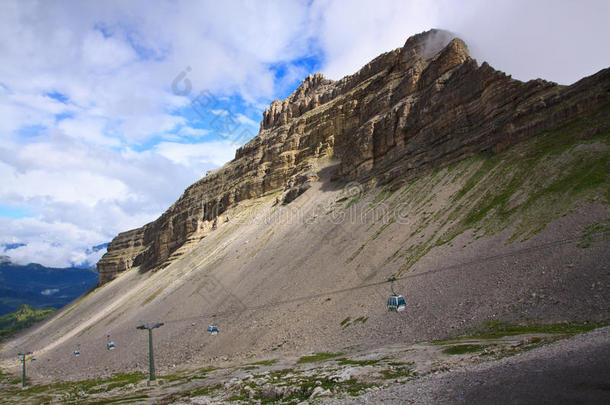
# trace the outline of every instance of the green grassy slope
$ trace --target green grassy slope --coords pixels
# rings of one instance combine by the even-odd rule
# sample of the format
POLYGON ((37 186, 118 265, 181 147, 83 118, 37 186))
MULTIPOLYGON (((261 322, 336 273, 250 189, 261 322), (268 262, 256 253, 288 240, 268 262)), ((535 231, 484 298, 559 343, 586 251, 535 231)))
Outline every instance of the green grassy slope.
POLYGON ((42 321, 53 314, 57 310, 53 308, 45 309, 38 309, 24 304, 12 313, 0 316, 0 340, 19 330, 27 328, 38 322, 42 321))
MULTIPOLYGON (((446 168, 434 171, 394 191, 391 184, 380 191, 379 195, 370 203, 370 210, 379 204, 387 204, 391 212, 410 221, 413 232, 405 239, 401 247, 386 262, 402 261, 399 274, 408 270, 434 247, 450 244, 458 235, 471 230, 475 238, 490 236, 507 229, 513 232, 507 243, 527 240, 539 232, 555 219, 568 214, 584 202, 610 205, 610 133, 598 129, 610 127, 610 105, 606 105, 592 116, 578 120, 558 129, 545 132, 497 154, 475 156, 446 168), (444 189, 456 189, 450 196, 437 194, 444 189), (402 207, 399 212, 393 207, 402 207)), ((398 218, 391 218, 374 232, 369 241, 354 252, 349 261, 354 260, 398 218)), ((608 228, 609 218, 592 227, 592 232, 601 233, 608 228)))

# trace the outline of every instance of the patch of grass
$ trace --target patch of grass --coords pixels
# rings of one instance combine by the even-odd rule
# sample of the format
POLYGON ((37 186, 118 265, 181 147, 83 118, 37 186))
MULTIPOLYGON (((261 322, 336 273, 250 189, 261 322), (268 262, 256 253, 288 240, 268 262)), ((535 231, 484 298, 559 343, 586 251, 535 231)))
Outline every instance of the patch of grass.
POLYGON ((398 248, 393 254, 384 261, 384 265, 386 265, 397 259, 400 255, 402 248, 398 248))
POLYGON ((347 260, 347 263, 349 263, 353 261, 363 250, 365 248, 366 244, 362 244, 358 249, 358 250, 351 255, 347 260))
POLYGON ((190 397, 203 396, 210 396, 213 392, 218 390, 222 388, 222 384, 218 384, 214 385, 201 387, 187 393, 186 396, 190 397))
POLYGON ((565 335, 558 334, 544 337, 533 337, 518 344, 510 346, 497 348, 496 350, 490 350, 486 349, 483 353, 480 354, 481 357, 492 356, 497 359, 513 356, 518 353, 528 351, 544 345, 553 343, 567 336, 565 335))
POLYGON ((299 382, 300 389, 296 394, 286 399, 289 400, 296 400, 300 401, 307 400, 311 394, 312 391, 318 386, 325 390, 329 390, 339 392, 343 392, 347 393, 351 396, 357 396, 364 390, 375 385, 352 378, 346 381, 338 382, 327 378, 319 379, 315 377, 311 377, 310 379, 299 382))
POLYGON ((350 326, 359 323, 365 324, 368 319, 368 317, 361 316, 357 318, 352 321, 350 316, 349 318, 349 316, 343 320, 340 325, 344 328, 346 328, 350 326))
POLYGON ((345 358, 339 358, 335 360, 340 364, 343 365, 348 365, 367 366, 374 365, 380 362, 380 360, 353 360, 345 358))
POLYGON ((277 370, 273 370, 269 372, 269 375, 273 378, 277 377, 278 378, 282 378, 286 375, 292 373, 294 373, 294 369, 290 368, 286 368, 286 369, 277 370))
POLYGON ((461 199, 479 183, 498 163, 497 159, 489 158, 485 158, 484 156, 480 156, 474 159, 480 160, 483 162, 479 168, 473 175, 469 177, 465 184, 452 198, 454 203, 458 202, 461 199))
POLYGON ((361 316, 361 317, 356 318, 353 323, 361 323, 365 324, 368 319, 368 317, 361 316))
POLYGON ((344 209, 348 209, 353 205, 355 204, 360 200, 361 196, 362 193, 358 193, 357 195, 353 197, 345 204, 344 209))
MULTIPOLYGON (((571 152, 578 145, 586 142, 578 138, 579 125, 573 124, 526 141, 498 155, 485 159, 483 164, 454 198, 454 202, 465 196, 471 189, 478 192, 482 197, 471 196, 466 199, 470 208, 461 221, 462 229, 476 228, 478 224, 483 224, 488 233, 503 229, 521 219, 512 240, 529 230, 533 231, 528 236, 544 228, 549 221, 565 213, 578 200, 607 189, 609 184, 608 176, 609 158, 607 150, 580 152, 571 152), (535 176, 534 173, 545 173, 544 177, 535 176)), ((607 134, 594 138, 598 140, 608 138, 607 134)))
POLYGON ((578 245, 578 247, 585 248, 589 247, 593 241, 595 235, 600 234, 605 242, 607 240, 610 238, 610 216, 604 220, 597 223, 592 224, 588 226, 584 229, 582 237, 582 241, 578 245))
POLYGON ((351 396, 357 396, 363 391, 368 388, 374 387, 375 384, 368 383, 358 380, 354 378, 348 380, 340 383, 334 383, 339 385, 339 389, 347 393, 351 396))
MULTIPOLYGON (((249 402, 249 398, 248 394, 246 390, 241 390, 239 394, 233 395, 227 398, 226 401, 231 402, 249 402)), ((261 403, 265 403, 262 400, 261 403)))
MULTIPOLYGON (((573 211, 581 201, 592 201, 610 204, 610 155, 609 151, 610 133, 598 131, 610 123, 610 103, 591 116, 574 121, 560 128, 545 132, 515 145, 495 155, 479 155, 454 165, 462 171, 461 187, 451 198, 451 202, 432 214, 432 222, 425 217, 418 218, 417 213, 425 207, 419 203, 434 193, 434 185, 438 185, 441 180, 430 173, 414 181, 407 189, 405 206, 408 212, 401 212, 401 216, 415 218, 410 228, 411 236, 406 239, 412 246, 407 249, 403 248, 398 255, 407 258, 398 271, 399 275, 408 270, 433 248, 451 243, 454 238, 468 230, 472 230, 475 238, 495 234, 511 227, 515 230, 506 243, 529 239, 544 229, 551 221, 573 211), (425 231, 432 223, 435 227, 432 236, 415 240, 419 234, 426 235, 425 231), (588 144, 599 144, 603 146, 581 147, 588 144)), ((584 236, 581 247, 588 247, 590 237, 584 236)), ((605 232, 604 224, 588 232, 605 232)))
POLYGON ((180 374, 169 374, 165 375, 159 376, 157 378, 164 380, 168 382, 183 381, 188 382, 186 381, 190 381, 191 378, 188 376, 180 374))
POLYGON ((399 362, 389 362, 388 365, 394 367, 401 367, 412 364, 413 363, 399 362))
POLYGON ((0 370, 0 382, 8 384, 14 384, 19 383, 20 379, 12 375, 13 374, 5 373, 1 368, 0 370))
POLYGON ((209 373, 218 369, 218 368, 210 366, 210 367, 203 368, 199 370, 198 370, 196 375, 201 376, 205 376, 209 373))
POLYGON ((599 322, 569 322, 550 324, 517 324, 494 321, 484 323, 481 327, 477 328, 477 332, 469 337, 484 339, 491 339, 506 336, 525 334, 533 334, 537 333, 544 334, 558 334, 573 335, 588 332, 597 328, 608 326, 610 325, 610 320, 599 322))
POLYGON ((134 396, 124 396, 117 398, 96 401, 78 402, 84 404, 97 405, 101 405, 117 403, 133 403, 134 401, 147 399, 150 397, 145 394, 134 396))
MULTIPOLYGON (((60 402, 65 403, 69 399, 68 403, 87 403, 89 395, 105 392, 131 384, 136 384, 145 378, 144 374, 137 372, 135 373, 117 373, 106 379, 94 379, 75 381, 59 381, 54 383, 42 385, 31 385, 22 390, 15 392, 16 395, 26 398, 31 402, 41 398, 43 394, 54 399, 48 402, 60 402)), ((107 398, 100 403, 111 403, 120 400, 116 399, 107 398)))
POLYGON ((385 186, 381 191, 373 200, 371 203, 371 207, 386 200, 392 196, 396 191, 397 190, 390 190, 390 186, 385 186))
POLYGON ((118 381, 130 383, 134 383, 135 384, 142 380, 147 378, 147 377, 144 373, 140 372, 135 372, 131 373, 116 373, 111 376, 109 380, 110 381, 118 381))
POLYGON ((395 218, 393 217, 392 217, 378 229, 371 239, 372 240, 373 240, 377 239, 384 230, 389 226, 395 222, 395 218))
POLYGON ((320 352, 312 355, 306 356, 301 357, 297 362, 297 364, 302 364, 316 362, 324 361, 330 359, 341 356, 344 354, 342 353, 332 353, 320 352))
POLYGON ((443 351, 443 353, 451 355, 457 355, 469 353, 479 352, 485 349, 485 345, 469 344, 463 344, 461 345, 457 345, 446 348, 443 351))
POLYGON ((313 390, 319 387, 325 390, 330 390, 335 393, 347 393, 352 396, 357 396, 364 390, 375 385, 354 378, 344 381, 337 381, 327 378, 320 378, 316 375, 304 377, 291 383, 291 395, 275 398, 268 398, 262 395, 260 387, 249 386, 255 391, 254 398, 251 401, 248 395, 248 391, 244 388, 236 395, 231 396, 228 401, 239 401, 250 402, 254 401, 264 404, 280 402, 283 403, 297 403, 308 400, 313 390))
POLYGON ((113 374, 110 378, 103 380, 92 380, 81 382, 81 384, 89 384, 89 381, 91 381, 91 385, 98 387, 94 389, 92 387, 88 389, 88 393, 92 393, 107 392, 117 388, 121 388, 130 384, 134 384, 134 385, 147 378, 144 374, 140 372, 135 372, 133 373, 117 373, 113 374))
POLYGON ((408 377, 412 377, 416 374, 411 370, 411 363, 404 366, 400 366, 396 367, 392 366, 390 368, 382 370, 381 371, 383 378, 388 379, 394 379, 408 377))
POLYGON ((272 359, 268 360, 264 360, 256 362, 250 363, 248 364, 250 365, 254 365, 269 366, 277 363, 277 359, 272 359))

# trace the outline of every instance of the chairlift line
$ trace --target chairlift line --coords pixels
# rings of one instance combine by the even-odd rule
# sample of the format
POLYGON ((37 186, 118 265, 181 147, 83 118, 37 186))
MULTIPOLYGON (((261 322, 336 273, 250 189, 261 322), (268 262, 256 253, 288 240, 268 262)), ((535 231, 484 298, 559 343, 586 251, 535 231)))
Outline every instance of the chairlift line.
MULTIPOLYGON (((396 294, 393 288, 393 282, 437 273, 455 269, 499 259, 506 257, 510 257, 533 251, 540 250, 563 245, 573 242, 580 242, 582 238, 579 236, 571 238, 562 239, 509 252, 476 259, 469 262, 458 263, 414 274, 410 274, 399 277, 392 277, 391 279, 364 284, 352 287, 299 297, 259 305, 250 307, 246 307, 245 311, 256 311, 295 303, 355 291, 361 289, 369 288, 382 285, 389 282, 392 290, 393 295, 388 298, 388 311, 392 307, 396 307, 397 312, 404 310, 407 306, 403 296, 396 294)), ((187 321, 192 321, 206 317, 224 316, 237 314, 245 312, 243 310, 237 311, 233 310, 205 314, 184 318, 175 319, 164 322, 167 323, 177 323, 187 321)), ((107 336, 107 350, 114 350, 116 346, 114 341, 110 339, 109 333, 107 336)), ((79 344, 74 352, 75 357, 80 355, 79 344)), ((211 334, 210 328, 216 325, 210 325, 207 331, 211 334)), ((593 235, 601 233, 601 231, 593 234, 593 235)), ((216 334, 219 330, 216 326, 216 334)))
MULTIPOLYGON (((515 251, 479 258, 468 262, 458 263, 414 274, 408 274, 400 277, 396 277, 394 281, 409 279, 442 272, 499 259, 506 257, 510 257, 533 251, 540 250, 571 243, 581 241, 581 236, 570 238, 557 240, 542 244, 515 250, 515 251)), ((388 280, 384 280, 336 290, 300 297, 295 297, 270 303, 247 307, 245 311, 254 311, 267 309, 283 305, 287 305, 318 298, 340 294, 382 285, 388 282, 388 280)), ((200 315, 166 321, 166 323, 176 323, 188 321, 192 321, 206 317, 232 315, 245 312, 241 310, 239 311, 224 311, 212 313, 207 313, 200 315)))

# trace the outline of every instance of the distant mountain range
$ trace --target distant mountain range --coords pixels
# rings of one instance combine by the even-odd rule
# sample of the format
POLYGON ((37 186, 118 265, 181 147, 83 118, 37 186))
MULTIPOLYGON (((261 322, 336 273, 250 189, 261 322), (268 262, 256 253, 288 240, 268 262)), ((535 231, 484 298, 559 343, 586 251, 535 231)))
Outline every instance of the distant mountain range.
POLYGON ((26 265, 13 264, 7 256, 0 256, 0 315, 11 313, 24 304, 39 308, 60 308, 76 298, 96 285, 98 280, 98 272, 93 268, 52 268, 33 263, 26 265))

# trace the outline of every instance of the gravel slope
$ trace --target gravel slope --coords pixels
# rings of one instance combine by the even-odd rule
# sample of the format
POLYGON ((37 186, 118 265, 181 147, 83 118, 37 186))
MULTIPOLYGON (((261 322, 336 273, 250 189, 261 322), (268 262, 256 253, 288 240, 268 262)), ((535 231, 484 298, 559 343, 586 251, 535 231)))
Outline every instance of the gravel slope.
POLYGON ((515 323, 555 323, 565 321, 599 321, 610 318, 610 249, 603 235, 595 235, 585 248, 580 246, 585 230, 610 218, 610 206, 586 200, 527 239, 510 243, 511 228, 485 237, 468 230, 447 243, 434 247, 403 274, 395 289, 404 295, 408 309, 398 314, 387 312, 385 305, 390 289, 386 278, 399 272, 417 251, 416 246, 441 226, 430 222, 442 207, 451 206, 451 196, 478 166, 474 163, 456 180, 457 170, 444 169, 421 181, 422 190, 416 192, 405 186, 380 203, 384 191, 378 187, 360 190, 356 197, 344 199, 351 188, 331 182, 322 176, 308 191, 287 206, 275 204, 273 195, 243 203, 229 212, 230 219, 162 271, 129 271, 61 311, 46 323, 24 332, 0 348, 0 367, 18 376, 21 368, 16 355, 21 349, 34 352, 37 360, 27 372, 37 382, 107 376, 119 372, 148 371, 147 334, 135 328, 144 320, 160 320, 166 324, 154 332, 156 370, 161 374, 173 374, 176 370, 236 364, 267 356, 301 356, 313 352, 343 352, 351 347, 366 350, 393 344, 405 344, 457 336, 485 322, 496 320, 515 323), (372 216, 361 217, 372 209, 401 207, 403 217, 414 219, 414 223, 372 216), (208 336, 205 329, 213 323, 222 331, 218 337, 208 336), (116 350, 105 350, 108 338, 116 342, 116 350), (72 355, 78 345, 81 356, 72 355))

